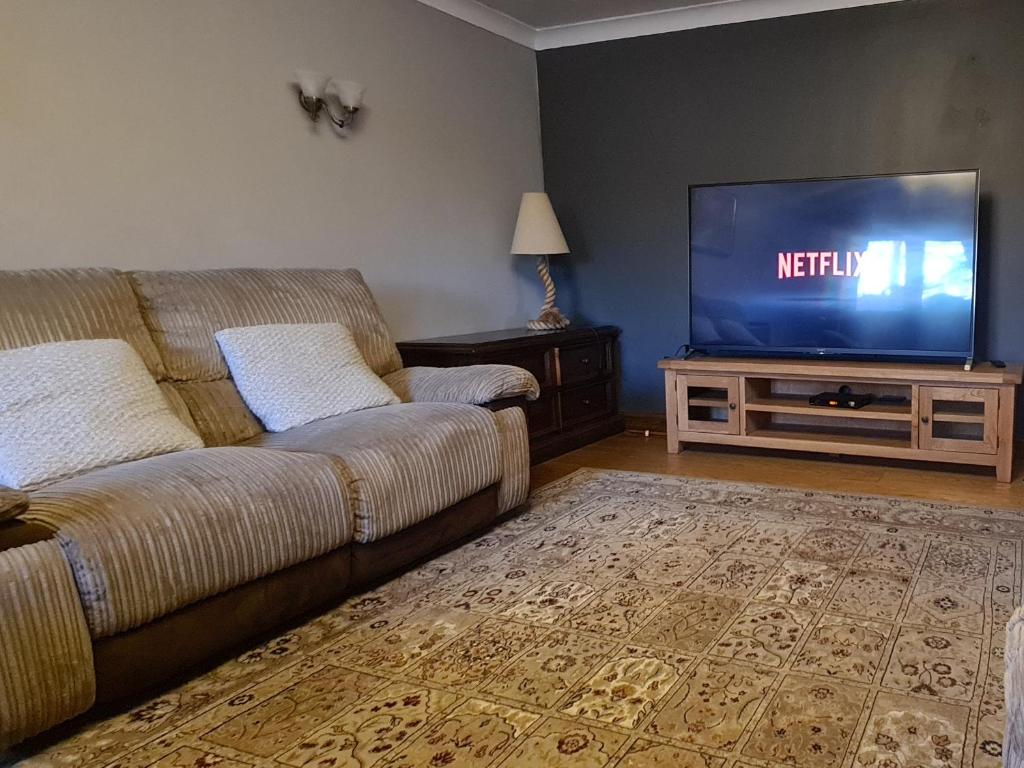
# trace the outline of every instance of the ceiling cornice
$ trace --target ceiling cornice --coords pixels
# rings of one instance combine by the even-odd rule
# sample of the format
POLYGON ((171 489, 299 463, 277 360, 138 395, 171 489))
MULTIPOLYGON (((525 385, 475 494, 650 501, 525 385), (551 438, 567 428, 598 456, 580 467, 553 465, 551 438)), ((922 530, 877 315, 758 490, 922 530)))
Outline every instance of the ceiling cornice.
POLYGON ((524 46, 536 50, 537 29, 473 0, 419 0, 422 4, 426 5, 524 46))
POLYGON ((706 4, 537 29, 473 0, 418 0, 422 3, 534 50, 542 50, 705 27, 900 1, 896 0, 714 0, 706 4))

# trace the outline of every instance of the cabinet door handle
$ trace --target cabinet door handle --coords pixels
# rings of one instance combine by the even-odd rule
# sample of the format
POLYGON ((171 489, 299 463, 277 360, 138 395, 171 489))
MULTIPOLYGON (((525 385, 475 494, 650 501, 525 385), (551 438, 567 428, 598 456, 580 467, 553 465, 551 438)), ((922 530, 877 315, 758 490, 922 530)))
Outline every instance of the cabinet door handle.
POLYGON ((582 400, 582 402, 583 404, 588 406, 591 404, 591 400, 586 398, 582 400))
POLYGON ((734 411, 738 408, 737 407, 736 403, 729 403, 729 409, 733 411, 734 411))
POLYGON ((920 421, 924 424, 928 424, 929 422, 929 417, 927 416, 922 416, 920 421))
POLYGON ((583 357, 585 358, 581 358, 580 363, 583 365, 587 365, 591 362, 589 357, 583 357))

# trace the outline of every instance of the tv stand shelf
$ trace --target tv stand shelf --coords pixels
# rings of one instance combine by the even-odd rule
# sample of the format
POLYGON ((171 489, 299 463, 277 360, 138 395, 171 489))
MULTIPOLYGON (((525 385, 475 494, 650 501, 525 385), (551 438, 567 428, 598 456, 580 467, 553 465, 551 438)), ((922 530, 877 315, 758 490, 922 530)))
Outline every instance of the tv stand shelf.
POLYGON ((658 366, 665 371, 668 451, 675 454, 688 442, 968 464, 994 467, 999 481, 1011 480, 1016 390, 1022 379, 1022 366, 1012 364, 1000 369, 985 363, 968 372, 956 365, 902 363, 786 360, 700 357, 662 360, 658 366), (833 408, 810 405, 808 396, 825 391, 837 391, 841 385, 849 385, 854 393, 903 398, 900 402, 875 402, 859 409, 833 408))

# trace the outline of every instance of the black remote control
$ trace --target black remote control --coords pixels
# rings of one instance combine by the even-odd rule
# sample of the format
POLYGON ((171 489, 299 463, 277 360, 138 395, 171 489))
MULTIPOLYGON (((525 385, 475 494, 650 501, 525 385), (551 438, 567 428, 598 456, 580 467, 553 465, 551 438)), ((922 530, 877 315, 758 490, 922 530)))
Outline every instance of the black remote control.
POLYGON ((991 363, 994 367, 999 368, 1006 368, 1006 363, 1001 360, 992 360, 991 363))

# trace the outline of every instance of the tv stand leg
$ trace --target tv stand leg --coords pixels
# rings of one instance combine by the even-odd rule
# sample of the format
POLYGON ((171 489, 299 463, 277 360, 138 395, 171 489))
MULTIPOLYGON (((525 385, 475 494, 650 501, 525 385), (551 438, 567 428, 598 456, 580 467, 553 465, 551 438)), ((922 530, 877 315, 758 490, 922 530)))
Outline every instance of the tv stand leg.
POLYGON ((678 438, 678 435, 676 431, 669 429, 667 437, 667 449, 669 454, 676 454, 680 453, 682 449, 682 445, 678 438))
POLYGON ((1016 386, 1001 386, 1000 391, 997 427, 997 443, 998 451, 996 469, 997 482, 1008 483, 1012 481, 1013 466, 1016 390, 1016 386))
POLYGON ((974 358, 967 358, 964 365, 963 369, 965 372, 969 372, 973 370, 974 364, 974 358))

